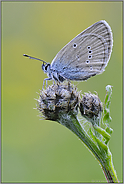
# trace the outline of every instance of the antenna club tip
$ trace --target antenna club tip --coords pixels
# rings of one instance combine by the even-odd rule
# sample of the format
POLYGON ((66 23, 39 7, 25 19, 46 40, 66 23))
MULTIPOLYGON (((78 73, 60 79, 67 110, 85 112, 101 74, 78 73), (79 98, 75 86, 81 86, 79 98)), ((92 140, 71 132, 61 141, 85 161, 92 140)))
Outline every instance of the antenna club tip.
POLYGON ((23 56, 28 57, 30 57, 26 54, 23 54, 23 56))

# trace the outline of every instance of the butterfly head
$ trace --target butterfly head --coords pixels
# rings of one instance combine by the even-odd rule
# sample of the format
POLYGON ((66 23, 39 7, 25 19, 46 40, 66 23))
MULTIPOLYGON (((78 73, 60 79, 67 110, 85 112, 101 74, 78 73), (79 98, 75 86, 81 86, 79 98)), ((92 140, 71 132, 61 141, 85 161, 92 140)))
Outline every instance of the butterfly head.
POLYGON ((42 71, 43 69, 44 73, 49 73, 51 66, 50 64, 45 62, 45 64, 43 61, 42 67, 42 71))

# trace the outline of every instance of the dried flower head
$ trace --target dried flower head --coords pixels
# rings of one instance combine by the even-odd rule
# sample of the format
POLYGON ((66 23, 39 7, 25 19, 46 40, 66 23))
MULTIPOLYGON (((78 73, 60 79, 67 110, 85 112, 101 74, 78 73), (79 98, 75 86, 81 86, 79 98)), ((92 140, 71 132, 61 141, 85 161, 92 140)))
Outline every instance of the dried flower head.
POLYGON ((38 104, 37 108, 43 115, 45 119, 53 120, 56 121, 59 117, 60 110, 61 111, 66 112, 73 111, 76 113, 78 113, 78 106, 79 96, 79 92, 77 92, 76 88, 71 85, 70 83, 66 84, 60 83, 60 84, 48 86, 48 87, 40 92, 39 99, 37 100, 38 104))
POLYGON ((102 103, 99 98, 98 95, 92 94, 89 92, 90 93, 85 93, 85 95, 82 95, 82 99, 80 103, 80 109, 81 115, 87 119, 89 121, 93 123, 96 122, 96 118, 99 119, 100 119, 102 110, 102 103))

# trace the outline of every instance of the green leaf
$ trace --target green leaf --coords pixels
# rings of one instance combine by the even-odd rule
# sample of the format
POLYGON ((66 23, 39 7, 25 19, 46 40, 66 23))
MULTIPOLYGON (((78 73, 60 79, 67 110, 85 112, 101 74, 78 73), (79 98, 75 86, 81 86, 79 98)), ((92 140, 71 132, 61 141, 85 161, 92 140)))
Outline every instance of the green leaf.
POLYGON ((103 123, 107 125, 108 126, 109 126, 108 123, 109 125, 112 119, 110 115, 110 107, 112 92, 112 86, 111 85, 107 85, 106 88, 106 94, 104 102, 103 111, 103 123))

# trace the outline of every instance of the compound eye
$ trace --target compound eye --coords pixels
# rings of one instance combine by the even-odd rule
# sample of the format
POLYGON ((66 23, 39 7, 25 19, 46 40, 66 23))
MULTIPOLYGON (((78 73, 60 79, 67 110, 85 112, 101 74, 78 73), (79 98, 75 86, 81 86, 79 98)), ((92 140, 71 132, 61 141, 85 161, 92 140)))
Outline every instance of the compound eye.
POLYGON ((48 66, 48 65, 46 65, 45 68, 46 71, 48 66))

